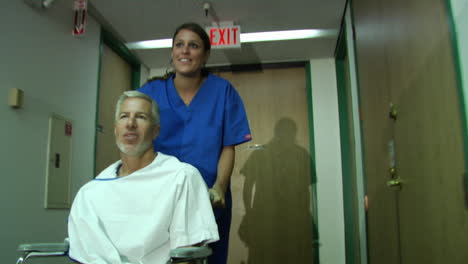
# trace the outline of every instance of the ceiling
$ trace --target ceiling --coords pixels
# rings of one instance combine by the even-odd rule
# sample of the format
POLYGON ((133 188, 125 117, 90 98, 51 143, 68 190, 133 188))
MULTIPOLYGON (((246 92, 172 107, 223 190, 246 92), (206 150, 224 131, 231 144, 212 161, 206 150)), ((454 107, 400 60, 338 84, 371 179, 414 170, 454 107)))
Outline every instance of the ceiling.
MULTIPOLYGON (((243 43, 240 49, 213 49, 208 64, 212 66, 217 65, 230 65, 278 62, 303 61, 313 58, 329 57, 333 55, 341 22, 347 0, 291 0, 287 1, 273 0, 129 0, 89 0, 89 11, 102 24, 124 42, 131 42, 156 39, 171 38, 174 30, 177 26, 185 22, 196 22, 203 26, 211 26, 213 22, 233 21, 235 25, 240 25, 242 33, 273 31, 297 29, 323 29, 332 30, 336 33, 325 37, 310 39, 269 42, 243 43), (206 17, 203 5, 207 1, 211 7, 206 17)), ((131 50, 147 68, 166 68, 170 60, 170 49, 137 50, 131 50)))

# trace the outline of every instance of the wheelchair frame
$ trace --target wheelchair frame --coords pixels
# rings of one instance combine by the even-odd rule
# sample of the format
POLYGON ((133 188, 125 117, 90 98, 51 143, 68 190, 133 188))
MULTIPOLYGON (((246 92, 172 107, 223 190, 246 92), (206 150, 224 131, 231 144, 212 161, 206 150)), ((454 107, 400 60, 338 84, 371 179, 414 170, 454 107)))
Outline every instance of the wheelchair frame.
MULTIPOLYGON (((30 258, 50 257, 67 256, 68 254, 69 244, 66 238, 65 241, 61 243, 45 243, 23 244, 19 244, 17 251, 22 252, 22 256, 17 260, 16 264, 23 264, 27 262, 30 258)), ((175 249, 170 251, 170 259, 168 263, 178 263, 187 262, 199 264, 207 264, 207 258, 212 254, 212 250, 207 246, 203 246, 199 247, 184 247, 175 249)))

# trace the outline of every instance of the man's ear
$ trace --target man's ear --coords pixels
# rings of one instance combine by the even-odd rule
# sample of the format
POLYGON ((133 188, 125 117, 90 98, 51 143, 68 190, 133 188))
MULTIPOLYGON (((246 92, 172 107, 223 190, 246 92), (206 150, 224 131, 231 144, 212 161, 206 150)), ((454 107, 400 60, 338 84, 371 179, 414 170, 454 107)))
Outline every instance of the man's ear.
POLYGON ((159 134, 160 130, 160 126, 159 125, 155 125, 153 129, 153 140, 156 139, 159 134))

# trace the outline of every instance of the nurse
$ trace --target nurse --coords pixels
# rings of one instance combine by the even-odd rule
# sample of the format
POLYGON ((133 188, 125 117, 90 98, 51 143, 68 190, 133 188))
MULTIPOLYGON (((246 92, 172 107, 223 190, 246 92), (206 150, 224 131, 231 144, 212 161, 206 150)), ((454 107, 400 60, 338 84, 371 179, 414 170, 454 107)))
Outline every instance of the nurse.
POLYGON ((159 135, 153 143, 156 151, 175 156, 182 161, 193 165, 200 171, 209 188, 220 236, 220 241, 210 245, 215 253, 209 258, 209 263, 216 264, 226 264, 227 256, 232 203, 230 189, 230 179, 234 164, 235 156, 235 146, 251 139, 250 129, 243 103, 238 93, 228 81, 209 73, 204 67, 209 57, 211 47, 208 35, 200 25, 193 23, 185 23, 178 27, 173 35, 171 55, 174 71, 167 74, 162 78, 155 79, 146 84, 138 90, 147 94, 157 102, 160 108, 161 118, 161 130, 159 135))

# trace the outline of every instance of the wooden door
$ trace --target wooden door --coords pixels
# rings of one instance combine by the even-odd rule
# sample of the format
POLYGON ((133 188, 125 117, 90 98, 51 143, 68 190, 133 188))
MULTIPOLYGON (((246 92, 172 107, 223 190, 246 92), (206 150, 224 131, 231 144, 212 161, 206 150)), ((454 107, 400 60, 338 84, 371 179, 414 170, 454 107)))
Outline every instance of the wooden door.
POLYGON ((390 1, 378 0, 357 0, 352 2, 355 19, 356 35, 364 138, 367 188, 370 206, 368 214, 369 257, 370 263, 465 263, 468 258, 465 248, 468 243, 468 213, 464 204, 463 175, 465 171, 460 110, 454 64, 450 41, 448 19, 445 1, 399 0, 390 1), (401 179, 402 185, 393 187, 386 187, 385 169, 389 153, 387 145, 392 138, 394 143, 395 161, 397 172, 396 177, 401 179), (388 119, 389 103, 394 104, 398 113, 396 120, 388 119))
POLYGON ((311 171, 309 141, 309 132, 305 68, 272 69, 250 72, 220 73, 221 76, 231 81, 243 99, 248 116, 253 138, 251 142, 236 147, 236 162, 231 182, 233 197, 233 220, 231 228, 229 259, 228 263, 236 264, 243 263, 253 264, 258 263, 313 263, 313 229, 311 194, 311 171))
POLYGON ((362 129, 362 137, 364 157, 364 169, 366 185, 366 194, 368 198, 367 225, 368 261, 372 264, 400 264, 399 233, 397 203, 398 195, 398 190, 388 188, 386 183, 391 180, 389 146, 393 139, 393 120, 389 118, 390 102, 390 88, 391 82, 388 75, 387 50, 386 38, 387 31, 384 11, 380 0, 355 0, 353 4, 353 11, 355 16, 357 64, 359 72, 360 106, 360 113, 362 129))
POLYGON ((445 1, 420 1, 400 2, 400 22, 403 26, 397 28, 400 41, 398 56, 389 56, 389 65, 396 65, 389 70, 397 84, 392 89, 392 98, 399 113, 394 125, 398 170, 403 182, 399 198, 401 249, 403 263, 468 263, 468 253, 466 247, 468 243, 468 213, 464 204, 463 175, 465 171, 460 109, 450 35, 445 1))
POLYGON ((98 102, 98 112, 96 146, 95 175, 98 175, 101 171, 114 162, 120 159, 119 152, 116 146, 114 133, 115 107, 118 97, 125 91, 131 89, 131 68, 129 64, 111 49, 107 45, 103 45, 101 60, 101 65, 98 102))

